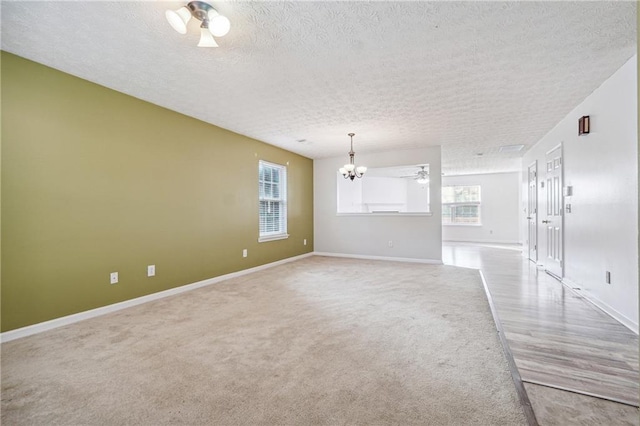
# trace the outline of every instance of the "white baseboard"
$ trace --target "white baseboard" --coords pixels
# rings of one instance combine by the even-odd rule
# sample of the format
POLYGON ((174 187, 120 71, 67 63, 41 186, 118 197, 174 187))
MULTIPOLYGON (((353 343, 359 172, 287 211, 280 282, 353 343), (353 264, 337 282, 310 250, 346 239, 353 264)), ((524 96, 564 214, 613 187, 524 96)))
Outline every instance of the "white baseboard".
POLYGON ((436 264, 441 265, 443 264, 442 260, 428 259, 406 258, 398 257, 376 256, 363 255, 349 254, 338 253, 320 252, 315 252, 312 254, 319 256, 331 257, 352 258, 356 259, 377 260, 393 261, 402 262, 416 263, 429 264, 436 264))
POLYGON ((8 331, 0 334, 0 342, 4 343, 17 339, 78 322, 124 309, 159 299, 193 290, 233 278, 242 276, 301 259, 312 256, 314 253, 307 253, 274 262, 243 270, 166 290, 117 303, 70 315, 17 329, 8 331))
POLYGON ((561 282, 568 288, 613 318, 629 329, 637 335, 639 334, 639 324, 628 318, 606 303, 602 301, 588 291, 582 289, 582 286, 564 277, 561 282))

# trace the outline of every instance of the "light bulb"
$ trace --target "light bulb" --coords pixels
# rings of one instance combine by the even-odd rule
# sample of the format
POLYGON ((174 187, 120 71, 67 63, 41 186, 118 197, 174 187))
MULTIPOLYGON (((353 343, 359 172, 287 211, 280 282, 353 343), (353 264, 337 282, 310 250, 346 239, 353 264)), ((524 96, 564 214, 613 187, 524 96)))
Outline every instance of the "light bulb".
POLYGON ((415 181, 419 184, 427 184, 429 182, 428 178, 419 178, 415 181))
POLYGON ((345 170, 349 172, 350 172, 354 171, 355 167, 355 165, 353 164, 345 164, 344 167, 345 170))
POLYGON ((339 169, 339 171, 342 175, 346 175, 348 174, 347 170, 343 167, 339 169))
POLYGON ((219 37, 225 36, 229 32, 230 28, 230 22, 228 18, 224 16, 219 14, 215 10, 209 11, 209 30, 214 36, 219 37))
POLYGON ((201 35, 200 40, 197 46, 200 47, 219 47, 209 30, 205 27, 201 27, 201 35))
POLYGON ((191 17, 191 13, 187 7, 184 6, 176 10, 166 10, 165 15, 167 20, 174 30, 181 34, 186 34, 187 30, 187 24, 191 17))
POLYGON ((363 166, 360 166, 356 168, 357 172, 358 173, 362 175, 367 171, 367 167, 363 166))

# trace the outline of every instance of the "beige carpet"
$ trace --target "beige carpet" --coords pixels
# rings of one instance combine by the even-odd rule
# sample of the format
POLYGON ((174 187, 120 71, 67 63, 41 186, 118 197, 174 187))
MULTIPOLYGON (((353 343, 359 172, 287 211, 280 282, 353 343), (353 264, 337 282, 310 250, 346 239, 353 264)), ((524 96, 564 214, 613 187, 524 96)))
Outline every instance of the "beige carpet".
POLYGON ((219 425, 388 425, 511 425, 526 424, 477 271, 445 266, 313 257, 250 275, 8 343, 2 344, 2 425, 214 424, 219 425))

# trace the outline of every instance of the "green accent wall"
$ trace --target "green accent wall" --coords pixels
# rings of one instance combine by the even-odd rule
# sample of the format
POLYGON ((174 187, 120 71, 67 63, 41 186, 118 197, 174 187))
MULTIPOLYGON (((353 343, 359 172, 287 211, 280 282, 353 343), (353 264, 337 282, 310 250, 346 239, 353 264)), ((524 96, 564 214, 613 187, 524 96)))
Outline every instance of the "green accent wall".
POLYGON ((2 220, 1 330, 6 331, 207 279, 313 251, 313 160, 203 122, 55 70, 2 51, 1 63, 2 123, 1 192, 2 220), (288 165, 288 239, 258 243, 258 160, 288 165), (147 265, 156 264, 156 277, 146 277, 147 265), (118 271, 119 284, 110 285, 109 274, 118 271), (242 258, 242 249, 248 249, 248 258, 242 258))

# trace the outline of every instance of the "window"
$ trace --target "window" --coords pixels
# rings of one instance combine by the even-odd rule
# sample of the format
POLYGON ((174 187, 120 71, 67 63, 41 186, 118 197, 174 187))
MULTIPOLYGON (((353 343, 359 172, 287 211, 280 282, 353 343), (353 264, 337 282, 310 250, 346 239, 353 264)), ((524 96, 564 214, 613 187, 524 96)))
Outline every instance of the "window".
POLYGON ((442 189, 442 224, 455 224, 480 225, 481 189, 480 185, 469 185, 467 186, 444 186, 442 189))
POLYGON ((285 166, 270 163, 263 161, 259 161, 259 242, 281 239, 287 238, 287 221, 286 188, 287 183, 285 166))

